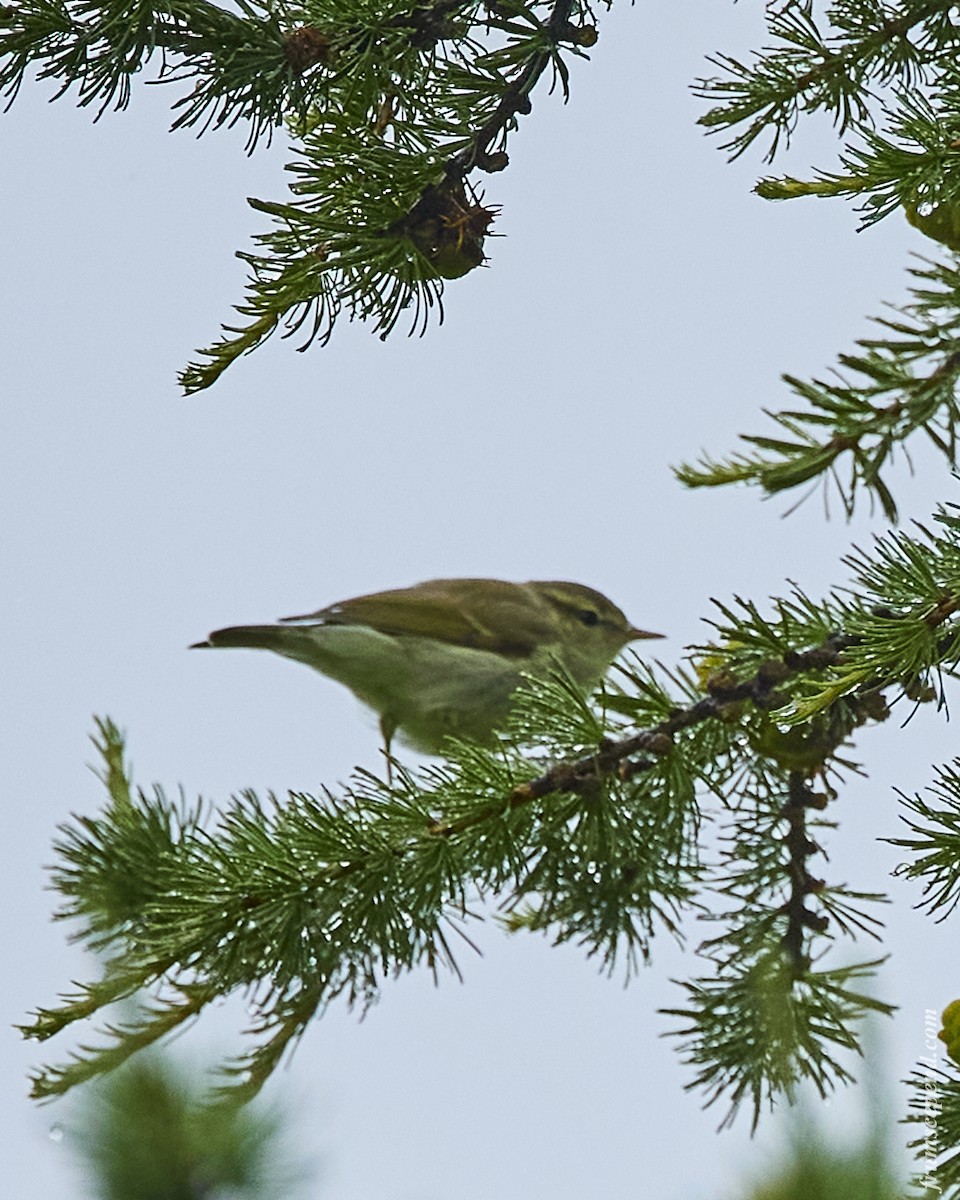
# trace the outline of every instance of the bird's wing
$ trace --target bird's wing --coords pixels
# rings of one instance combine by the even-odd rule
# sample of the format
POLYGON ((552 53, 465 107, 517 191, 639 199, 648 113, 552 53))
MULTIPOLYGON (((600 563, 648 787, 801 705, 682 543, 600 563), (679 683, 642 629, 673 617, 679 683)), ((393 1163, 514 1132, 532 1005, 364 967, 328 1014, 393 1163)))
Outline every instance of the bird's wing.
POLYGON ((430 581, 412 588, 399 589, 357 597, 308 614, 282 619, 286 622, 315 622, 334 625, 366 625, 388 635, 429 637, 442 642, 491 651, 510 657, 526 657, 551 636, 549 614, 544 612, 536 596, 530 594, 525 585, 495 580, 454 579, 430 581))

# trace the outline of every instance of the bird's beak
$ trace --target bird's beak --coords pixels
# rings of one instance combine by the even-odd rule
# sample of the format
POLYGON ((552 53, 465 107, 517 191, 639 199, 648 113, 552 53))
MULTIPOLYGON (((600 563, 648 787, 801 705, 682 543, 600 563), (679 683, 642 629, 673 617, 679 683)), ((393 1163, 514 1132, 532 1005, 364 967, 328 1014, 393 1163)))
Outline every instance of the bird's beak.
POLYGON ((650 632, 633 627, 628 630, 628 641, 639 640, 661 639, 667 636, 659 633, 650 632))

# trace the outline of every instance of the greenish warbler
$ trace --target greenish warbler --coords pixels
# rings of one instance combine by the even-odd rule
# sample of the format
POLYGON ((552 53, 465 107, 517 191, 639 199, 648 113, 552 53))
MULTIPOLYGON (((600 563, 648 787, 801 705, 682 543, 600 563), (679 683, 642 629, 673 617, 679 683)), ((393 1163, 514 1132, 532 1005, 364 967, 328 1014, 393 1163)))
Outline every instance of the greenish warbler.
POLYGON ((388 757, 394 732, 415 748, 433 754, 448 734, 481 742, 504 721, 523 673, 545 677, 560 663, 580 686, 594 688, 627 642, 663 636, 634 628, 618 607, 596 590, 571 582, 510 582, 486 579, 431 580, 411 587, 361 596, 273 625, 228 627, 214 632, 196 647, 240 647, 266 649, 303 663, 340 682, 377 713, 388 757))

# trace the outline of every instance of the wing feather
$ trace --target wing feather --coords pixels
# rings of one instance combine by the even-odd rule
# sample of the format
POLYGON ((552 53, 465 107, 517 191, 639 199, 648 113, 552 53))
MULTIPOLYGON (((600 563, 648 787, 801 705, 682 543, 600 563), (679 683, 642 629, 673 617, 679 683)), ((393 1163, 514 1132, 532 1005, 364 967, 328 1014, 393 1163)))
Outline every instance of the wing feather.
POLYGON ((510 657, 527 657, 543 644, 552 640, 554 631, 550 611, 538 595, 526 585, 497 580, 454 579, 429 581, 416 586, 360 596, 308 614, 283 618, 283 622, 312 622, 334 625, 365 625, 392 636, 429 637, 442 642, 495 652, 510 657))

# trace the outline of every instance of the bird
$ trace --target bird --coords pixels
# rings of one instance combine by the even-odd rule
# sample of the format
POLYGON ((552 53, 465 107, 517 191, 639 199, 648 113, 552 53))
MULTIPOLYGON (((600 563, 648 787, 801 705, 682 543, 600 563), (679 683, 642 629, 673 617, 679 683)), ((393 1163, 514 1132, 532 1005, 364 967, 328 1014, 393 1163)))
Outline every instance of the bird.
POLYGON ((619 652, 630 642, 664 636, 634 627, 612 601, 595 589, 569 581, 512 582, 495 579, 435 579, 407 587, 363 595, 272 624, 232 626, 216 630, 190 648, 262 648, 307 665, 341 683, 377 714, 389 765, 393 736, 427 755, 439 753, 447 736, 486 744, 507 719, 512 696, 526 675, 544 679, 561 667, 581 686, 590 690, 598 684, 619 652))

